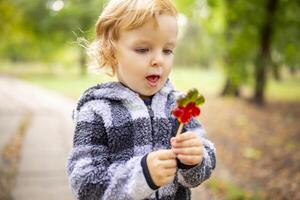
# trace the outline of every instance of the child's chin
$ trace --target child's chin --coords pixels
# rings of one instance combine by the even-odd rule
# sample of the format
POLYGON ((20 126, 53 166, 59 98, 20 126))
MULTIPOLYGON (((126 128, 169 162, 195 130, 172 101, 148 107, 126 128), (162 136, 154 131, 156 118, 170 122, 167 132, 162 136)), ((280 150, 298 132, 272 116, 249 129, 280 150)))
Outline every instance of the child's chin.
POLYGON ((153 92, 145 93, 141 94, 140 92, 139 96, 143 98, 151 98, 157 91, 153 92))

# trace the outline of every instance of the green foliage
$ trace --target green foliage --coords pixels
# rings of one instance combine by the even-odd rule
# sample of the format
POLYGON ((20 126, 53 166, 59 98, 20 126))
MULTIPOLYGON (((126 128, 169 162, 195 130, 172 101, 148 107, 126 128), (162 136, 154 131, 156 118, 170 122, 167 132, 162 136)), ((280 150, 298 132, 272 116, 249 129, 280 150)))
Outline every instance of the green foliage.
POLYGON ((189 24, 188 22, 186 29, 186 33, 182 39, 178 42, 178 45, 176 49, 175 62, 178 65, 199 65, 207 68, 207 67, 211 66, 214 61, 213 50, 212 45, 214 45, 212 38, 208 35, 206 31, 201 28, 196 24, 194 22, 190 22, 189 24))
POLYGON ((274 62, 281 64, 286 64, 286 65, 300 68, 299 61, 300 63, 300 58, 299 54, 300 50, 300 43, 299 39, 300 35, 300 3, 297 1, 281 0, 279 6, 278 11, 274 20, 276 21, 275 32, 273 39, 273 45, 272 58, 274 62))
POLYGON ((174 0, 175 5, 179 12, 184 13, 186 16, 191 17, 193 16, 193 11, 195 11, 195 7, 197 7, 197 0, 174 0))
MULTIPOLYGON (((184 35, 180 38, 176 49, 175 64, 179 66, 201 66, 206 68, 218 66, 222 66, 226 75, 234 86, 238 87, 247 84, 253 84, 255 66, 259 63, 258 59, 261 45, 261 30, 267 16, 265 6, 267 0, 238 1, 234 0, 173 0, 180 13, 184 14, 188 19, 187 24, 182 27, 184 35)), ((64 0, 64 7, 58 11, 54 11, 51 7, 56 0, 0 0, 0 18, 1 22, 0 33, 0 58, 9 59, 13 61, 30 61, 34 60, 53 61, 57 58, 63 62, 64 57, 62 51, 73 48, 77 57, 73 57, 73 64, 79 61, 78 54, 83 51, 76 50, 80 45, 76 44, 77 37, 82 37, 89 40, 94 38, 94 24, 103 7, 105 0, 64 0)), ((298 1, 284 0, 279 0, 278 8, 272 21, 273 31, 271 42, 271 62, 265 64, 274 69, 280 69, 286 66, 294 69, 299 68, 300 58, 299 54, 300 50, 300 5, 298 1)))
POLYGON ((45 61, 52 60, 58 50, 69 45, 76 40, 79 32, 81 37, 88 37, 88 33, 94 26, 95 22, 103 7, 103 1, 99 0, 87 0, 83 1, 79 0, 74 0, 64 1, 65 3, 62 9, 55 11, 52 7, 56 0, 43 1, 45 0, 19 0, 15 1, 9 0, 4 0, 0 2, 1 18, 1 20, 3 28, 0 33, 0 40, 3 45, 0 47, 1 58, 8 58, 14 61, 35 60, 42 59, 45 61))

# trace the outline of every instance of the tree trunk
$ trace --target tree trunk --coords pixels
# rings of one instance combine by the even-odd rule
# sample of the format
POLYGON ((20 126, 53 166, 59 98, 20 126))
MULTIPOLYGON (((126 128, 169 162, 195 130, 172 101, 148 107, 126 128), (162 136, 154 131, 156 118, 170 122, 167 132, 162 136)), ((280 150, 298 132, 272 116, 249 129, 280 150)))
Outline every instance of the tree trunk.
POLYGON ((221 93, 221 96, 231 95, 232 96, 239 97, 240 95, 239 87, 234 84, 233 83, 231 79, 229 78, 227 78, 226 82, 223 89, 221 93))
MULTIPOLYGON (((231 96, 240 97, 240 95, 239 84, 235 81, 233 79, 229 74, 227 71, 226 77, 227 75, 226 82, 220 95, 223 96, 231 96)), ((228 55, 227 55, 225 56, 224 57, 224 61, 227 66, 228 67, 232 67, 232 62, 231 64, 229 57, 228 59, 228 55)), ((229 37, 228 35, 227 38, 229 37)))
POLYGON ((280 80, 281 82, 281 80, 280 65, 278 63, 274 62, 273 62, 271 67, 272 69, 273 76, 275 79, 275 80, 279 82, 280 80))
MULTIPOLYGON (((234 60, 233 62, 232 57, 229 50, 234 36, 231 30, 235 28, 235 26, 236 22, 229 17, 229 13, 228 13, 224 16, 226 16, 227 25, 225 33, 226 44, 225 47, 226 47, 225 54, 223 57, 223 59, 226 68, 230 68, 226 73, 226 81, 222 91, 220 95, 223 96, 231 96, 240 97, 240 92, 239 90, 240 86, 240 82, 233 79, 233 77, 232 73, 237 73, 235 69, 237 66, 234 65, 234 60)), ((225 9, 229 12, 231 12, 231 8, 235 2, 231 1, 226 1, 227 6, 229 7, 225 9)))
POLYGON ((296 67, 292 66, 290 66, 289 69, 290 75, 294 76, 297 72, 296 67))
POLYGON ((264 96, 266 81, 266 69, 268 66, 270 62, 271 36, 272 38, 273 31, 274 15, 277 8, 278 2, 278 0, 268 0, 266 6, 266 14, 265 21, 261 28, 260 33, 261 37, 260 42, 260 50, 259 54, 257 58, 257 61, 255 69, 255 91, 253 99, 255 103, 262 105, 264 102, 264 96))

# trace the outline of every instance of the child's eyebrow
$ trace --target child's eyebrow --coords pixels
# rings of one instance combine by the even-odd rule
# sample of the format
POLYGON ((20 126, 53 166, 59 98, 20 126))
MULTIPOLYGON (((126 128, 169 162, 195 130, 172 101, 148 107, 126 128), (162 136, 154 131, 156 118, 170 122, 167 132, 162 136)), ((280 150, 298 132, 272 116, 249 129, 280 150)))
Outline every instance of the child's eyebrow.
MULTIPOLYGON (((154 43, 154 41, 147 39, 142 38, 135 40, 133 43, 133 45, 150 45, 154 43)), ((174 48, 176 45, 176 40, 171 40, 166 43, 163 45, 174 48)))
MULTIPOLYGON (((143 44, 148 45, 153 43, 153 42, 152 40, 144 39, 140 39, 133 42, 135 43, 132 44, 137 45, 145 45, 143 44)), ((175 47, 176 45, 176 41, 170 41, 166 43, 165 46, 175 47)))
POLYGON ((176 46, 176 42, 175 41, 171 41, 165 44, 168 46, 175 47, 176 46))
POLYGON ((149 44, 152 42, 149 40, 144 39, 141 39, 134 41, 135 46, 136 45, 145 44, 149 44))

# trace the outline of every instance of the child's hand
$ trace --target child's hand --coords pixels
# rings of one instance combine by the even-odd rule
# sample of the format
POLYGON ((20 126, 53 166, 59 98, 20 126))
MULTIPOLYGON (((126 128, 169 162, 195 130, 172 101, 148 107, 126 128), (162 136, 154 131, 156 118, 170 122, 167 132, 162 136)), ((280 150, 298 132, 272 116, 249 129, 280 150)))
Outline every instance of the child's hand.
POLYGON ((176 161, 176 157, 175 153, 171 150, 170 149, 168 150, 160 150, 149 153, 147 157, 147 163, 148 169, 154 183, 158 186, 162 186, 167 184, 173 181, 174 178, 176 173, 176 165, 177 165, 176 161))
POLYGON ((180 161, 182 163, 186 165, 196 165, 200 163, 202 161, 203 157, 203 145, 200 139, 196 134, 197 133, 190 132, 186 132, 181 134, 176 137, 172 137, 171 140, 172 149, 177 156, 177 157, 180 161))

